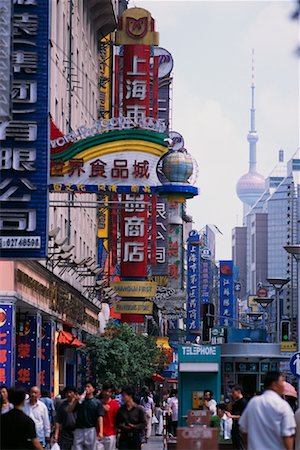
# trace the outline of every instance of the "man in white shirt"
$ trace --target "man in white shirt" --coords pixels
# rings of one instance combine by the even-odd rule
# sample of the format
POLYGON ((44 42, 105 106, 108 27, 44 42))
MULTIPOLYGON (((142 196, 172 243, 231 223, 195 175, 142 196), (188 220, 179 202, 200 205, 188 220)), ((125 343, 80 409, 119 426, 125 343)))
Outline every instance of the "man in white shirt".
POLYGON ((210 390, 205 390, 204 393, 204 406, 208 409, 209 409, 211 417, 212 416, 216 416, 217 414, 217 403, 213 398, 213 392, 210 390))
POLYGON ((239 425, 246 438, 248 450, 293 450, 294 446, 294 437, 296 429, 296 425, 294 415, 290 406, 282 397, 284 390, 284 377, 277 371, 273 371, 266 374, 264 382, 264 393, 251 399, 239 420, 239 425))
POLYGON ((227 416, 225 412, 227 407, 223 404, 218 404, 217 409, 218 415, 220 419, 220 435, 221 439, 226 441, 231 439, 231 435, 232 429, 233 419, 232 419, 227 416))
POLYGON ((50 443, 50 424, 48 412, 47 408, 44 403, 39 400, 40 394, 40 390, 36 385, 30 389, 29 398, 25 403, 23 411, 26 414, 34 421, 36 430, 37 438, 43 446, 50 443))
POLYGON ((168 413, 171 418, 172 428, 172 436, 176 436, 177 429, 178 423, 178 391, 174 388, 171 393, 171 397, 168 405, 169 409, 168 413))

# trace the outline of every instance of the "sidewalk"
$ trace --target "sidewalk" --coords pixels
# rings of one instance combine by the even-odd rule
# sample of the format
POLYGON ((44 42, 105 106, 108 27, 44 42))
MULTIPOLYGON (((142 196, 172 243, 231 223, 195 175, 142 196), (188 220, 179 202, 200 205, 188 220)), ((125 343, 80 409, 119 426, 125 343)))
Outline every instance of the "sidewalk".
POLYGON ((142 450, 163 450, 163 437, 161 436, 152 436, 148 441, 148 443, 143 446, 142 450))

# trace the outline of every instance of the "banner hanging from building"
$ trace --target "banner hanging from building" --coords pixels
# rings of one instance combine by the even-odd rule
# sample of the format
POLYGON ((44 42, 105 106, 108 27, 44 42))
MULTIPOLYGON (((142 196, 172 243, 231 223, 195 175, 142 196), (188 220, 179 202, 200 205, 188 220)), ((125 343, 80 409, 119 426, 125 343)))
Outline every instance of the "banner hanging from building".
POLYGON ((156 208, 156 264, 152 266, 152 276, 161 276, 168 275, 168 204, 167 200, 162 198, 163 197, 158 197, 156 208))
POLYGON ((121 256, 120 273, 121 277, 147 277, 148 253, 148 195, 134 195, 126 194, 122 196, 123 207, 121 213, 121 256))
POLYGON ((178 291, 182 290, 183 286, 183 267, 182 260, 183 236, 182 213, 182 204, 174 202, 169 204, 168 211, 168 220, 169 224, 168 229, 169 236, 168 249, 169 260, 168 263, 169 287, 171 287, 178 291))
POLYGON ((227 261, 220 261, 220 326, 233 327, 234 309, 234 291, 233 268, 233 260, 227 261))
POLYGON ((15 331, 13 319, 14 311, 14 305, 10 304, 6 304, 2 303, 4 304, 0 304, 0 385, 13 386, 14 377, 13 379, 14 373, 13 369, 14 367, 14 343, 15 331))
POLYGON ((29 388, 38 384, 37 373, 38 343, 38 337, 37 332, 38 330, 36 317, 20 317, 18 319, 18 323, 16 353, 16 371, 15 378, 16 376, 15 384, 18 386, 22 386, 25 388, 29 388))
POLYGON ((200 305, 200 236, 198 232, 193 229, 189 234, 188 240, 187 263, 187 338, 190 342, 194 340, 198 331, 199 333, 201 328, 200 305))
POLYGON ((0 122, 10 120, 11 116, 11 79, 12 78, 11 69, 12 36, 11 26, 12 24, 12 0, 0 0, 0 49, 0 81, 1 79, 0 88, 0 122))
POLYGON ((210 297, 210 292, 212 281, 212 277, 211 262, 210 260, 202 259, 201 257, 200 268, 200 278, 201 294, 202 304, 204 304, 209 303, 210 297))
POLYGON ((12 120, 0 123, 0 145, 1 149, 0 168, 0 239, 1 257, 11 259, 19 258, 26 259, 39 259, 47 257, 48 239, 47 221, 48 207, 48 164, 49 142, 49 106, 48 102, 49 80, 49 0, 34 2, 14 1, 13 28, 13 44, 12 67, 13 79, 12 94, 12 120))
POLYGON ((55 323, 50 321, 43 323, 41 339, 41 356, 40 354, 41 363, 40 382, 41 390, 48 390, 53 393, 54 381, 54 371, 53 373, 54 365, 53 366, 54 358, 54 345, 55 323))

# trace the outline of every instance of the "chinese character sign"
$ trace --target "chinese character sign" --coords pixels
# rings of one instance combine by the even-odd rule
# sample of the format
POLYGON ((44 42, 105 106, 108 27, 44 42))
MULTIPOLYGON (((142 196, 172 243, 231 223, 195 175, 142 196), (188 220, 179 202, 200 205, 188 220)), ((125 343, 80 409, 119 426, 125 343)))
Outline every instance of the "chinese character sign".
MULTIPOLYGON (((37 375, 37 356, 38 358, 37 349, 37 322, 36 317, 26 317, 23 321, 21 317, 19 320, 22 321, 22 329, 18 331, 17 335, 16 356, 16 365, 15 384, 26 388, 38 384, 37 375)), ((19 323, 19 329, 21 324, 19 323)))
POLYGON ((200 268, 201 288, 201 292, 202 304, 210 303, 209 302, 210 293, 211 281, 211 277, 212 273, 211 268, 211 261, 209 260, 204 260, 201 258, 200 268))
POLYGON ((187 332, 188 340, 193 340, 193 332, 195 333, 200 330, 200 300, 199 302, 200 294, 200 256, 199 233, 194 230, 190 232, 188 240, 187 263, 187 332))
POLYGON ((0 123, 0 238, 1 256, 5 258, 45 258, 47 254, 47 223, 48 201, 48 161, 49 141, 48 130, 49 124, 48 99, 49 81, 48 77, 49 57, 49 1, 15 1, 13 19, 13 43, 12 62, 13 84, 11 93, 12 103, 12 120, 0 123))
POLYGON ((156 264, 152 268, 152 275, 157 276, 168 275, 168 204, 166 200, 160 197, 158 197, 156 208, 156 264))
POLYGON ((122 277, 144 277, 147 275, 148 253, 148 195, 123 194, 122 199, 123 203, 121 217, 121 259, 120 272, 122 277))
POLYGON ((181 209, 182 205, 173 201, 172 203, 169 203, 168 211, 169 231, 168 254, 169 259, 168 264, 169 287, 171 287, 179 291, 183 288, 183 266, 182 262, 183 260, 182 256, 183 246, 183 225, 175 223, 181 217, 182 213, 181 209))
POLYGON ((233 326, 234 308, 234 292, 233 269, 233 260, 227 261, 220 261, 220 322, 220 326, 231 327, 233 326))
POLYGON ((135 119, 149 117, 150 103, 150 46, 146 45, 125 45, 124 48, 123 83, 123 115, 135 119))
POLYGON ((13 383, 13 361, 14 331, 13 320, 14 306, 11 304, 1 304, 0 307, 0 386, 3 385, 11 386, 13 383))

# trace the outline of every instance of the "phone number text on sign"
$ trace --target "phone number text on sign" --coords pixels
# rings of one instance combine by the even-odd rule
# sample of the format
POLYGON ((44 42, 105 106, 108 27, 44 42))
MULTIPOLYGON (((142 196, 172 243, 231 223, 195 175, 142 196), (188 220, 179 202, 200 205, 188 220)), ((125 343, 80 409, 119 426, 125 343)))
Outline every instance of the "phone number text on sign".
POLYGON ((25 237, 15 236, 11 236, 9 237, 0 237, 0 248, 19 249, 26 248, 37 249, 41 248, 41 237, 39 236, 25 237))

